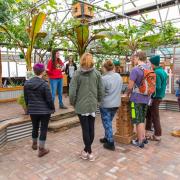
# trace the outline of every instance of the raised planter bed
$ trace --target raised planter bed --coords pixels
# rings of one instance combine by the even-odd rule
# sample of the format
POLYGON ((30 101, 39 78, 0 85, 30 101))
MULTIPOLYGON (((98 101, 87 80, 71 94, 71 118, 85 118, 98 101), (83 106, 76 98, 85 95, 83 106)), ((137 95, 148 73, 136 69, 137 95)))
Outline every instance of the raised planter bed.
POLYGON ((19 96, 23 93, 23 86, 19 86, 15 87, 1 88, 0 89, 0 103, 2 103, 16 101, 19 96))
MULTIPOLYGON (((14 118, 0 122, 0 148, 8 142, 13 141, 27 137, 30 137, 32 132, 32 123, 29 116, 27 114, 26 116, 22 116, 17 118, 14 118)), ((68 129, 73 127, 79 125, 79 120, 74 111, 72 108, 68 108, 67 110, 59 111, 52 115, 49 125, 49 130, 52 132, 54 132, 68 129)))

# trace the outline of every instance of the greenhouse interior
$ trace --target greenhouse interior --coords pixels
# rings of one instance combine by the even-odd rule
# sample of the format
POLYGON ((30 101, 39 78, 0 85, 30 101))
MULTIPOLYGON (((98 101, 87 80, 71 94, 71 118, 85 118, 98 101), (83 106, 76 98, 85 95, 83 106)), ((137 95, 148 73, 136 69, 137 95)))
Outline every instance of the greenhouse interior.
POLYGON ((109 180, 114 179, 121 180, 147 179, 151 180, 172 179, 180 179, 180 0, 0 0, 0 180, 67 180, 109 180))

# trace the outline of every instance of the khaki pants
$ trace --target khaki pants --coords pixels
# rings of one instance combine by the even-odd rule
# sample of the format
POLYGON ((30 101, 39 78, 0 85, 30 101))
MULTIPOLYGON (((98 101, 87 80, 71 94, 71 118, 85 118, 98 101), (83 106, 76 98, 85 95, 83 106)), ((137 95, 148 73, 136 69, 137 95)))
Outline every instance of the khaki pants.
POLYGON ((153 104, 149 107, 148 108, 146 119, 146 130, 147 130, 151 131, 152 129, 152 124, 154 128, 154 135, 157 136, 161 136, 162 134, 161 126, 160 121, 159 108, 160 102, 161 104, 161 99, 153 99, 152 103, 153 104))

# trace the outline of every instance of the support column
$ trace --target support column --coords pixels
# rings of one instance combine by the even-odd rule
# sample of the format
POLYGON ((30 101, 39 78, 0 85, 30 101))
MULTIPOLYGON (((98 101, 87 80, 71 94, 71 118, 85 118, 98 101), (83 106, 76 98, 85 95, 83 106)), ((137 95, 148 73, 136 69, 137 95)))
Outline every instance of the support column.
POLYGON ((121 105, 118 110, 118 113, 116 121, 116 132, 114 136, 114 138, 116 142, 126 144, 130 144, 135 135, 133 132, 133 126, 131 120, 131 112, 129 98, 130 97, 122 96, 122 101, 121 105))

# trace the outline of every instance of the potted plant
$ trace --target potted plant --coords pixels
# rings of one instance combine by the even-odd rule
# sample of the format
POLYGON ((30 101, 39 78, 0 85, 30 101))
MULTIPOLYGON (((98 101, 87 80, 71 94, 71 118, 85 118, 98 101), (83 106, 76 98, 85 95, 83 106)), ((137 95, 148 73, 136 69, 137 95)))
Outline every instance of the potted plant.
POLYGON ((24 97, 24 94, 22 94, 18 97, 17 102, 20 106, 21 105, 24 111, 25 115, 27 115, 27 108, 24 97))

